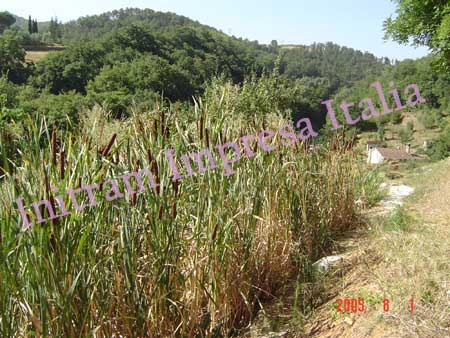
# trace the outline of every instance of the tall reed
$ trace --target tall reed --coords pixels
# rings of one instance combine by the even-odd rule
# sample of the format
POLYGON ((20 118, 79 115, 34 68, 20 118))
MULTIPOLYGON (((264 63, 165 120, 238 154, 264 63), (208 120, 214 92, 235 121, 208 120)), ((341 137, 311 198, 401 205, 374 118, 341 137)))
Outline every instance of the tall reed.
POLYGON ((28 147, 21 160, 1 184, 0 295, 0 336, 53 337, 217 337, 231 334, 251 319, 261 302, 273 297, 288 278, 299 274, 299 265, 325 254, 333 236, 357 224, 354 202, 357 198, 358 164, 352 151, 346 151, 337 139, 334 151, 329 150, 327 143, 322 150, 308 151, 303 145, 283 146, 269 153, 259 151, 254 158, 241 160, 234 166, 236 173, 226 178, 220 169, 183 179, 179 184, 173 184, 170 170, 163 154, 164 149, 173 148, 178 156, 229 140, 235 140, 243 134, 257 134, 264 127, 275 131, 287 121, 270 99, 264 87, 250 83, 243 87, 214 82, 193 106, 161 104, 152 111, 136 113, 117 128, 104 126, 104 120, 95 120, 75 134, 53 132, 43 123, 28 122, 27 129, 28 147), (20 231, 21 220, 17 211, 11 209, 12 201, 23 195, 27 204, 48 197, 48 185, 61 191, 84 184, 100 183, 136 169, 137 165, 150 168, 160 184, 159 188, 111 202, 103 201, 101 192, 96 193, 100 204, 63 218, 57 223, 49 222, 34 226, 24 233, 20 231), (251 95, 257 105, 266 105, 266 112, 252 115, 251 95))

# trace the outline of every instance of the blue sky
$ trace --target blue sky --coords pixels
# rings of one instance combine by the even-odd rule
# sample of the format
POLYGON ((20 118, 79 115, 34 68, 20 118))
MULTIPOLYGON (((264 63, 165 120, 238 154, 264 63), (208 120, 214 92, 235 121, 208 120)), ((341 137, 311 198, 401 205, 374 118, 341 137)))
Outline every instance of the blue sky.
POLYGON ((409 46, 401 46, 394 42, 383 42, 382 21, 391 15, 395 15, 395 4, 389 0, 239 0, 225 0, 221 1, 207 0, 67 0, 35 0, 31 1, 7 0, 7 4, 0 4, 0 9, 25 17, 30 14, 40 21, 46 21, 56 15, 61 21, 66 21, 87 15, 98 14, 111 10, 128 7, 150 8, 155 10, 180 14, 221 30, 226 33, 252 40, 257 40, 261 43, 268 43, 274 39, 283 44, 307 44, 330 41, 360 50, 370 52, 379 57, 386 56, 392 59, 418 58, 427 54, 429 50, 424 47, 416 48, 409 46))

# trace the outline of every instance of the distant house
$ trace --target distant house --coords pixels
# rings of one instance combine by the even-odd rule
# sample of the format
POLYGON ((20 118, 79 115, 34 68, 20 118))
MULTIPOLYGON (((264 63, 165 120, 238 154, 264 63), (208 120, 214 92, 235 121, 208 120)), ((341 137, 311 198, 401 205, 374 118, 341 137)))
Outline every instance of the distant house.
POLYGON ((382 142, 383 141, 375 140, 368 140, 366 144, 368 153, 370 150, 371 149, 381 146, 382 142))
POLYGON ((368 155, 367 163, 372 164, 380 164, 387 161, 402 161, 411 160, 415 158, 410 154, 410 147, 408 144, 405 149, 406 150, 387 148, 373 148, 369 150, 368 155))

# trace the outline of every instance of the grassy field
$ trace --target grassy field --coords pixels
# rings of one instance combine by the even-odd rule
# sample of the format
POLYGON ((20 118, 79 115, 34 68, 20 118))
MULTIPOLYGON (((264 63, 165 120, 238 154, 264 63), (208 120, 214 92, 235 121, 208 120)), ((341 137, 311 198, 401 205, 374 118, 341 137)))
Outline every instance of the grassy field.
POLYGON ((50 52, 55 52, 64 50, 65 46, 58 44, 49 44, 45 46, 25 46, 26 53, 25 55, 25 59, 26 61, 37 62, 41 60, 46 58, 50 52))
POLYGON ((47 57, 47 55, 51 52, 47 51, 27 51, 25 56, 25 60, 28 61, 37 62, 47 57))

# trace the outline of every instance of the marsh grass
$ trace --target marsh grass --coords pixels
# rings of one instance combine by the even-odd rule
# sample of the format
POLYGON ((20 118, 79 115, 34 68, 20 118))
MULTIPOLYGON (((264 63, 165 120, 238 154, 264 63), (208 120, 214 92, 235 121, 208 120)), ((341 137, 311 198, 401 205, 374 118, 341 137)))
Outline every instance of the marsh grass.
MULTIPOLYGON (((235 174, 225 177, 221 168, 184 179, 175 186, 162 151, 173 148, 176 156, 235 139, 244 134, 256 134, 265 127, 275 131, 287 121, 266 96, 268 91, 251 83, 243 87, 216 84, 210 86, 202 99, 198 98, 192 106, 158 103, 152 111, 136 113, 126 121, 105 124, 105 112, 97 107, 75 133, 61 132, 46 126, 45 120, 28 122, 20 156, 16 161, 10 161, 1 185, 0 256, 0 336, 57 337, 217 337, 233 334, 253 317, 262 302, 273 298, 289 277, 305 273, 313 260, 325 254, 334 236, 356 225, 355 202, 362 177, 354 152, 344 149, 339 138, 335 137, 319 151, 307 151, 303 145, 285 146, 269 153, 259 151, 254 158, 243 158, 233 166, 235 174), (55 221, 35 225, 23 233, 20 229, 21 219, 12 201, 22 195, 27 206, 36 201, 57 196, 50 188, 56 187, 61 192, 85 184, 101 183, 142 167, 150 167, 161 187, 110 202, 104 200, 100 191, 95 194, 99 204, 55 221), (268 106, 265 114, 250 114, 249 102, 268 106)), ((71 208, 69 198, 64 201, 71 208)))

